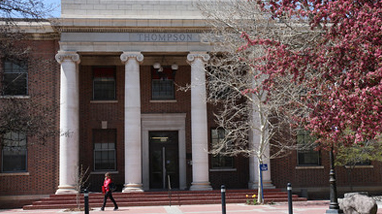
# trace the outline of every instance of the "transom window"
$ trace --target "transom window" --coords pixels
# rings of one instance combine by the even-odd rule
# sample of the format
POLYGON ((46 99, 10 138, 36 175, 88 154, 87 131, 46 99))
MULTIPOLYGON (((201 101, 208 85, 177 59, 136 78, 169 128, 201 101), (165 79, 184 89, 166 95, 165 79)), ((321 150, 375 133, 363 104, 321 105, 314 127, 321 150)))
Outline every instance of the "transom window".
POLYGON ((94 153, 94 170, 97 171, 116 170, 116 130, 114 129, 104 129, 100 130, 93 130, 94 153))
POLYGON ((27 88, 28 82, 28 72, 27 63, 23 62, 4 61, 4 68, 2 84, 3 90, 3 95, 27 95, 28 93, 28 86, 27 88))
POLYGON ((321 164, 320 157, 320 152, 315 150, 315 147, 313 143, 315 141, 313 137, 311 136, 309 132, 304 130, 305 131, 299 131, 297 138, 298 149, 297 153, 298 155, 298 165, 313 166, 318 166, 321 164))
MULTIPOLYGON (((212 155, 211 160, 211 165, 212 169, 230 169, 234 168, 234 158, 230 156, 225 156, 218 154, 216 155, 212 155)), ((217 145, 225 138, 225 130, 220 128, 218 129, 211 129, 211 138, 212 146, 217 145)))
POLYGON ((9 172, 23 172, 27 171, 27 143, 26 134, 23 132, 7 132, 3 137, 2 156, 2 172, 6 173, 9 172))
POLYGON ((174 71, 170 68, 172 67, 164 67, 160 69, 156 69, 152 68, 152 100, 173 100, 175 99, 174 80, 174 71))
POLYGON ((94 67, 93 70, 93 100, 115 100, 116 98, 116 88, 115 67, 94 67))

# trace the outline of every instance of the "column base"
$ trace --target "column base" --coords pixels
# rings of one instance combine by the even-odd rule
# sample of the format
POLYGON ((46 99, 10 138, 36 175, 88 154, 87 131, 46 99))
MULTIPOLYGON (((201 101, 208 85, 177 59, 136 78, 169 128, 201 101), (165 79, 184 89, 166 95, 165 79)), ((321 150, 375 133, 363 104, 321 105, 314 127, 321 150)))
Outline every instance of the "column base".
MULTIPOLYGON (((271 180, 264 180, 263 183, 263 189, 274 189, 277 188, 273 185, 271 180)), ((248 188, 251 189, 258 189, 258 184, 257 180, 256 182, 251 182, 251 180, 248 184, 248 188)))
POLYGON ((72 194, 77 194, 78 192, 74 186, 67 185, 65 186, 59 186, 55 194, 57 195, 72 194))
POLYGON ((190 189, 191 191, 206 190, 213 190, 213 189, 210 184, 210 182, 193 182, 191 185, 190 189))
POLYGON ((123 193, 139 192, 143 192, 143 185, 141 184, 134 184, 128 183, 130 184, 125 184, 123 189, 122 192, 123 193))

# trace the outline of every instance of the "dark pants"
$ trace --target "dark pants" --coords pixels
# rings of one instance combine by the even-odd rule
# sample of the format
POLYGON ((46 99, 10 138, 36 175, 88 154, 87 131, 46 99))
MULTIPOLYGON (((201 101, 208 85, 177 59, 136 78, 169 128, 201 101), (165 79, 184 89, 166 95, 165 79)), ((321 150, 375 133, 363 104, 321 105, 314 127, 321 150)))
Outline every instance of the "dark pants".
POLYGON ((107 191, 104 196, 103 205, 102 207, 104 208, 106 205, 107 198, 110 198, 113 203, 115 208, 119 208, 118 207, 115 200, 114 199, 112 195, 112 191, 107 191))

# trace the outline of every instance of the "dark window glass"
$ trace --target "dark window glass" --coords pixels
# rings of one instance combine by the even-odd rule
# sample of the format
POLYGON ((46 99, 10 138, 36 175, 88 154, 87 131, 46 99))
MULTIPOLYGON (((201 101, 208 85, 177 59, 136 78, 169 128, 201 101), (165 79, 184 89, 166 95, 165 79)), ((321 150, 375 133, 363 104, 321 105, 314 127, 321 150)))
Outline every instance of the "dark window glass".
POLYGON ((116 98, 116 87, 115 72, 115 68, 113 67, 96 67, 98 68, 93 68, 93 100, 115 100, 116 98))
POLYGON ((152 99, 155 100, 171 100, 175 99, 174 82, 174 73, 171 69, 170 67, 165 67, 158 70, 156 69, 152 69, 152 99))
POLYGON ((300 131, 297 136, 297 140, 298 146, 299 148, 297 152, 298 156, 298 165, 317 166, 321 164, 320 161, 320 152, 315 150, 314 143, 313 145, 314 140, 308 131, 300 131))
MULTIPOLYGON (((225 169, 234 168, 234 158, 230 156, 225 156, 217 154, 218 155, 213 155, 211 158, 211 167, 214 169, 225 169)), ((212 129, 211 132, 211 138, 212 146, 216 145, 220 142, 225 138, 225 130, 223 129, 212 129)))
POLYGON ((4 64, 3 83, 2 81, 3 91, 3 95, 27 95, 28 87, 27 88, 28 80, 27 82, 28 77, 28 73, 27 64, 23 62, 17 62, 5 61, 4 64))
POLYGON ((26 136, 24 133, 20 132, 7 132, 9 133, 5 134, 3 139, 4 143, 2 149, 2 172, 25 172, 27 169, 27 153, 26 136))
POLYGON ((99 171, 106 170, 116 170, 116 130, 110 129, 106 129, 104 130, 93 130, 94 152, 94 169, 99 171))

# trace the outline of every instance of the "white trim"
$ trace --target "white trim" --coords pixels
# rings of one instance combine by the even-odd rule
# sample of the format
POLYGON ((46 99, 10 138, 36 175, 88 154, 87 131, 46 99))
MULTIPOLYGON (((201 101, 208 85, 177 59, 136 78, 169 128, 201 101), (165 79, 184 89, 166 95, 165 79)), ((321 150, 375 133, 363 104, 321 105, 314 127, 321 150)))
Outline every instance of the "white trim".
POLYGON ((150 103, 175 103, 178 101, 176 100, 150 100, 150 103))
POLYGON ((31 97, 28 95, 2 95, 4 96, 0 96, 1 99, 28 99, 31 97))
POLYGON ((149 131, 178 131, 178 143, 179 157, 179 188, 183 190, 187 188, 186 179, 186 140, 185 136, 186 122, 186 113, 171 113, 167 114, 141 114, 142 124, 142 163, 143 185, 143 190, 149 190, 149 135, 149 131))
POLYGON ((365 169, 374 168, 374 166, 372 165, 358 165, 352 166, 346 165, 345 168, 348 169, 352 168, 355 169, 365 169))
POLYGON ((118 100, 91 100, 90 103, 105 104, 114 103, 118 103, 118 100))
POLYGON ((28 176, 31 174, 28 172, 12 172, 8 173, 4 172, 5 173, 0 173, 0 176, 28 176))
POLYGON ((226 168, 227 169, 221 168, 223 169, 211 169, 208 171, 213 172, 235 172, 238 170, 235 168, 228 168, 230 169, 226 168))
POLYGON ((295 169, 303 169, 301 170, 308 169, 324 169, 324 166, 296 166, 295 169))

